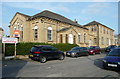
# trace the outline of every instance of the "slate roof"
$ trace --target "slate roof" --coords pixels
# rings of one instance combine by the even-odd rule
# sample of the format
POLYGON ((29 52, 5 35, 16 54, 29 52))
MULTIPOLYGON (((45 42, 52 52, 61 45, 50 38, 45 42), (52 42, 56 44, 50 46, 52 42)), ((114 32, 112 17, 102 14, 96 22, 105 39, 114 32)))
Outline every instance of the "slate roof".
POLYGON ((81 28, 86 29, 88 29, 79 24, 63 16, 53 12, 46 10, 45 10, 41 12, 32 16, 26 15, 22 13, 18 12, 17 11, 16 15, 17 13, 22 15, 29 18, 27 19, 30 20, 34 18, 36 18, 43 17, 48 18, 59 21, 65 23, 72 25, 74 25, 81 28))
POLYGON ((87 29, 85 27, 81 27, 83 26, 79 24, 63 16, 56 13, 50 12, 52 11, 45 10, 37 14, 30 17, 30 19, 40 17, 44 17, 48 18, 62 22, 66 23, 77 26, 81 28, 87 29))
POLYGON ((112 30, 114 30, 110 28, 105 25, 102 24, 96 21, 93 21, 89 23, 83 26, 86 26, 95 25, 99 24, 104 26, 112 30))
POLYGON ((5 31, 1 28, 0 26, 0 31, 5 31))

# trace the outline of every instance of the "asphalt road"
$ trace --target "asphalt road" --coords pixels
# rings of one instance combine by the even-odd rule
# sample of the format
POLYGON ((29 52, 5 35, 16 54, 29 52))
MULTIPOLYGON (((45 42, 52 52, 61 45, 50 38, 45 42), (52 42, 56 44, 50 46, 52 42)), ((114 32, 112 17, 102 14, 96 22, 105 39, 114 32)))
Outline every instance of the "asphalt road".
POLYGON ((120 73, 118 72, 116 72, 112 70, 106 70, 102 69, 102 58, 106 55, 104 54, 98 54, 94 56, 92 55, 88 56, 84 56, 76 58, 74 58, 66 57, 65 60, 59 61, 61 60, 50 60, 45 63, 39 63, 39 62, 28 59, 22 60, 7 60, 3 61, 3 73, 2 71, 3 77, 105 77, 103 78, 110 77, 119 77, 120 79, 120 73))

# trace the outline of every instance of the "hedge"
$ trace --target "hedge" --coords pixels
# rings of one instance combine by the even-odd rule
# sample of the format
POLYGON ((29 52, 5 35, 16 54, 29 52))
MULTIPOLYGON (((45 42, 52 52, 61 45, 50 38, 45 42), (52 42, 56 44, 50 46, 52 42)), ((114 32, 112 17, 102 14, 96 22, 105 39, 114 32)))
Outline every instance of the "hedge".
MULTIPOLYGON (((28 55, 31 48, 35 45, 50 45, 55 47, 62 51, 67 51, 74 47, 79 46, 76 44, 71 44, 61 43, 55 44, 41 43, 31 43, 27 42, 29 43, 18 43, 17 46, 17 55, 28 55)), ((14 55, 14 44, 6 44, 6 51, 5 55, 7 56, 14 55)))

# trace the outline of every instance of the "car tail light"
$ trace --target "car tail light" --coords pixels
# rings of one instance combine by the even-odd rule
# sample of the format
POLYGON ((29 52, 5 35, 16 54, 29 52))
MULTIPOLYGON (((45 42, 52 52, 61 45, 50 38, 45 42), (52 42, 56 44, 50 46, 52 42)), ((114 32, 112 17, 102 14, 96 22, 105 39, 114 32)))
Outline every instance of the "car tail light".
POLYGON ((36 54, 40 54, 42 52, 33 52, 36 54))

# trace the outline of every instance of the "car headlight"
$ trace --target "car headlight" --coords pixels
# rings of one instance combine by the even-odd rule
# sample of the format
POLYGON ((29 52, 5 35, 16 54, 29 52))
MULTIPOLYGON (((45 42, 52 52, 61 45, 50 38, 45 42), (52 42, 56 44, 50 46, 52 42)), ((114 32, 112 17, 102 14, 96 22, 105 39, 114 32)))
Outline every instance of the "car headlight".
POLYGON ((75 55, 74 51, 73 53, 70 54, 75 55))
POLYGON ((103 60, 103 62, 108 62, 105 60, 103 60))
POLYGON ((120 62, 117 63, 120 65, 120 62))
POLYGON ((91 51, 89 52, 94 52, 92 51, 91 51))

